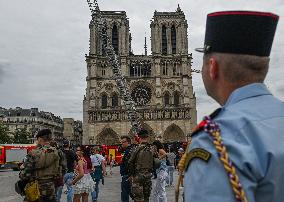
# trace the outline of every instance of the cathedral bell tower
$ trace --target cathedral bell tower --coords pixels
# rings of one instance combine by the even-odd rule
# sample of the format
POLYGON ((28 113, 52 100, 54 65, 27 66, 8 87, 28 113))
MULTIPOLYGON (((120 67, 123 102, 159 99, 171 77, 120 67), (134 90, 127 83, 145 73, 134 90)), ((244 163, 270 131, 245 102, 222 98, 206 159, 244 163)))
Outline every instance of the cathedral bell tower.
MULTIPOLYGON (((105 53, 103 49, 103 42, 100 38, 99 34, 98 25, 96 21, 91 21, 89 25, 90 32, 89 49, 89 55, 86 55, 87 69, 87 73, 88 75, 86 79, 87 82, 86 95, 83 102, 83 120, 84 134, 89 134, 94 132, 94 128, 88 124, 89 120, 89 112, 97 108, 102 105, 109 106, 113 103, 106 97, 107 102, 103 102, 100 98, 106 96, 114 96, 114 102, 119 105, 118 101, 122 101, 118 98, 119 94, 118 90, 113 87, 117 84, 110 78, 113 76, 112 69, 107 64, 105 53), (105 94, 100 94, 100 88, 102 87, 103 81, 106 81, 109 80, 108 86, 108 91, 114 90, 112 95, 107 95, 107 91, 105 94)), ((130 52, 131 45, 130 44, 131 36, 129 32, 129 22, 125 11, 102 11, 101 14, 104 21, 107 27, 107 32, 108 36, 112 43, 114 49, 120 61, 122 71, 125 75, 127 68, 126 59, 130 52)), ((84 135, 83 142, 88 143, 93 142, 88 139, 88 135, 84 135)))
POLYGON ((151 28, 151 40, 152 54, 159 56, 164 55, 162 56, 175 55, 188 55, 188 43, 187 30, 188 26, 187 21, 184 14, 181 10, 179 6, 175 12, 159 12, 155 11, 153 19, 150 26, 151 28))
MULTIPOLYGON (((193 122, 196 122, 196 99, 192 87, 191 66, 192 54, 188 54, 188 37, 187 30, 188 26, 187 21, 183 12, 178 5, 178 6, 175 12, 154 12, 154 16, 151 22, 151 41, 152 55, 155 62, 156 89, 156 93, 159 94, 165 90, 162 85, 170 80, 179 85, 181 85, 182 91, 180 91, 181 100, 183 105, 192 108, 191 113, 191 117, 193 118, 193 122)), ((160 103, 165 103, 165 97, 157 100, 160 103)), ((170 104, 174 104, 175 98, 173 100, 169 100, 170 104)), ((169 97, 170 97, 175 95, 169 92, 169 97)), ((168 95, 166 91, 166 98, 168 95)))

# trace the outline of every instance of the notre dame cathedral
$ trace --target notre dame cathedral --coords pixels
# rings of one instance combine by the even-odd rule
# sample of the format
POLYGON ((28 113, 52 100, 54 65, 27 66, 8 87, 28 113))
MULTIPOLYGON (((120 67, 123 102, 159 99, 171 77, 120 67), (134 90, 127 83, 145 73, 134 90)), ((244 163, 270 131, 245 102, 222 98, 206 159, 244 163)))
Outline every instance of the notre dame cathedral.
MULTIPOLYGON (((137 106, 137 111, 141 119, 142 127, 148 130, 151 135, 152 139, 159 139, 164 142, 185 141, 193 129, 196 125, 196 100, 192 85, 191 68, 191 62, 192 58, 188 51, 188 38, 187 31, 188 25, 183 12, 178 5, 176 12, 159 12, 155 11, 150 25, 151 31, 151 54, 147 56, 147 47, 144 55, 134 55, 131 50, 131 35, 129 31, 129 21, 125 11, 102 11, 102 17, 106 19, 107 23, 107 33, 111 41, 120 63, 122 71, 127 81, 131 95, 137 106)), ((83 144, 119 144, 120 136, 125 135, 131 135, 131 126, 119 91, 113 78, 112 68, 108 66, 97 28, 96 24, 91 22, 89 27, 90 29, 90 46, 89 53, 86 57, 87 67, 87 86, 83 104, 83 144)))

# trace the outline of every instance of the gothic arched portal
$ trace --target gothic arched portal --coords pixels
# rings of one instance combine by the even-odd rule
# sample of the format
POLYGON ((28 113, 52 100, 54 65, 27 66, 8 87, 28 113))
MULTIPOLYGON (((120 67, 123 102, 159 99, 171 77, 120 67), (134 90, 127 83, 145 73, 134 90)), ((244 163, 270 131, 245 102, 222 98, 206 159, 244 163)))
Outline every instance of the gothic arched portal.
POLYGON ((118 134, 112 129, 110 128, 105 128, 97 137, 97 144, 113 145, 118 144, 120 143, 118 134))
POLYGON ((184 133, 180 127, 175 124, 171 124, 173 125, 168 126, 164 133, 163 138, 165 143, 166 142, 172 142, 181 141, 185 141, 186 138, 184 133))

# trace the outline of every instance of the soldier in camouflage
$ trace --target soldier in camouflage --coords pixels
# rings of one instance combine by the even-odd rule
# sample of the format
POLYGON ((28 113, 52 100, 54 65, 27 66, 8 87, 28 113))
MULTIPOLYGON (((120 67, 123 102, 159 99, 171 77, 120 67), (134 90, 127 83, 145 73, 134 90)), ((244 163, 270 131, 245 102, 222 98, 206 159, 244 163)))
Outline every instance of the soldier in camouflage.
MULTIPOLYGON (((24 163, 23 169, 20 173, 20 178, 29 182, 36 180, 38 181, 40 194, 40 199, 36 202, 55 202, 55 187, 54 182, 61 174, 61 167, 62 163, 59 154, 58 150, 54 147, 50 146, 51 135, 51 131, 48 129, 43 129, 38 132, 36 136, 38 142, 37 147, 28 154, 24 163)), ((28 201, 26 198, 24 201, 28 201)))
POLYGON ((134 202, 149 202, 149 198, 151 193, 152 183, 151 179, 152 175, 153 167, 153 161, 154 159, 153 154, 151 150, 151 146, 148 141, 149 141, 149 135, 147 130, 139 130, 141 131, 137 134, 140 138, 140 144, 132 154, 129 160, 128 164, 129 176, 130 176, 129 180, 131 180, 132 184, 132 193, 134 202))

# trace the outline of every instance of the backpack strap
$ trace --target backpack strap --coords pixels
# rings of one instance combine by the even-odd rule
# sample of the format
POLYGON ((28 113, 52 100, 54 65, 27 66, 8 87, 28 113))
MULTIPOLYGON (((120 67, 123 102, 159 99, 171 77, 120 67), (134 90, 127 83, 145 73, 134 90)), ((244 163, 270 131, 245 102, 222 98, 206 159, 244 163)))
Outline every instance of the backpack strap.
POLYGON ((130 157, 128 165, 129 166, 129 170, 128 168, 130 174, 133 175, 131 174, 135 174, 135 169, 137 161, 137 157, 140 151, 141 151, 146 148, 147 145, 143 146, 140 145, 139 147, 134 150, 133 156, 130 157))

